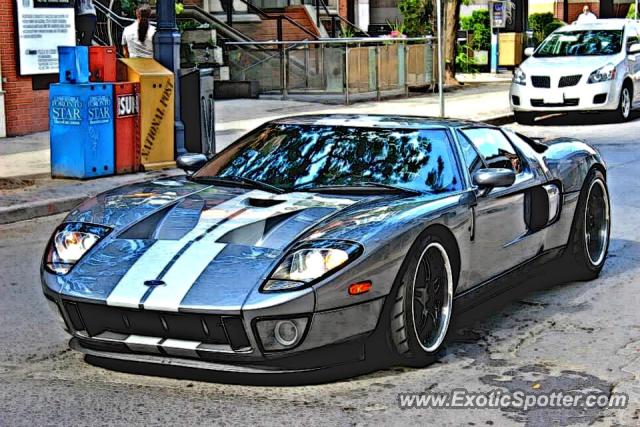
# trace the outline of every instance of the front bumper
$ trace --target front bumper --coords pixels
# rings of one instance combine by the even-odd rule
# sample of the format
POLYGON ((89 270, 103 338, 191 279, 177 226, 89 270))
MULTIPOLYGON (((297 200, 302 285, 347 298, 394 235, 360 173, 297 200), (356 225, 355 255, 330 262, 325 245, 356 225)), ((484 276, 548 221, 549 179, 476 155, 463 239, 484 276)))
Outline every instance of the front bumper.
POLYGON ((587 111, 615 110, 618 106, 620 93, 619 85, 616 80, 612 81, 589 84, 582 81, 575 86, 560 88, 556 87, 546 88, 534 88, 528 80, 526 86, 511 83, 509 98, 510 105, 513 111, 540 112, 587 111))
POLYGON ((293 372, 324 368, 348 362, 355 362, 364 358, 364 341, 376 328, 385 298, 379 298, 332 310, 313 312, 314 294, 312 290, 302 301, 290 301, 284 304, 292 307, 267 307, 235 313, 211 313, 193 312, 163 313, 150 310, 125 309, 69 298, 45 288, 45 295, 61 318, 65 329, 72 336, 71 347, 88 355, 125 361, 179 366, 191 368, 205 367, 209 370, 221 370, 227 372, 258 372, 288 371, 293 372), (262 319, 278 317, 277 313, 285 318, 296 316, 307 316, 309 321, 300 342, 294 348, 278 351, 264 351, 255 323, 262 319), (350 351, 332 351, 333 345, 358 342, 350 351), (290 311, 309 309, 294 314, 290 311))

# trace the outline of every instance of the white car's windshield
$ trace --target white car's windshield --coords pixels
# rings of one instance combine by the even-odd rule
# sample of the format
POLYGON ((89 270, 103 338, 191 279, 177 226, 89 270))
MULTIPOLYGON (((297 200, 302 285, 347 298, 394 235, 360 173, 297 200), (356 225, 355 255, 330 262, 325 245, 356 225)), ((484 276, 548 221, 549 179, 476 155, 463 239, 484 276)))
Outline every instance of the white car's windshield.
POLYGON ((580 31, 567 31, 555 33, 546 38, 535 53, 534 57, 586 56, 611 55, 621 52, 623 34, 622 30, 582 30, 580 31))

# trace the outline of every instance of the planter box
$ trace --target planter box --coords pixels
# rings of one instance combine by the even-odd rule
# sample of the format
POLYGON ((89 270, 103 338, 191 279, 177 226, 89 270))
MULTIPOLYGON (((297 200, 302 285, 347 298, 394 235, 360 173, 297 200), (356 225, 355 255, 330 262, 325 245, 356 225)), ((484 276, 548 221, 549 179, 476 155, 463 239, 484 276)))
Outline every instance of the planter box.
POLYGON ((181 44, 188 44, 192 43, 197 44, 204 44, 215 45, 217 40, 216 29, 187 29, 182 32, 181 37, 181 44))

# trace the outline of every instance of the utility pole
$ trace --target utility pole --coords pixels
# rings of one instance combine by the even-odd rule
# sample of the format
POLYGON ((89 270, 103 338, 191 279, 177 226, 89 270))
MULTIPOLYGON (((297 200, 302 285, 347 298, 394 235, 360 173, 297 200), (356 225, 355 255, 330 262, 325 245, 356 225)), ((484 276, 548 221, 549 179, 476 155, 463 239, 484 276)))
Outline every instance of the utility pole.
POLYGON ((175 149, 176 157, 187 152, 185 148, 184 126, 181 120, 180 101, 180 81, 179 77, 180 63, 180 43, 181 37, 176 24, 175 5, 175 0, 158 0, 156 8, 157 18, 157 30, 154 37, 154 58, 165 67, 174 73, 175 106, 174 110, 175 134, 175 149))
POLYGON ((445 117, 445 109, 443 89, 444 81, 444 41, 442 23, 442 0, 437 0, 436 4, 437 24, 438 61, 438 79, 439 101, 439 117, 445 117))

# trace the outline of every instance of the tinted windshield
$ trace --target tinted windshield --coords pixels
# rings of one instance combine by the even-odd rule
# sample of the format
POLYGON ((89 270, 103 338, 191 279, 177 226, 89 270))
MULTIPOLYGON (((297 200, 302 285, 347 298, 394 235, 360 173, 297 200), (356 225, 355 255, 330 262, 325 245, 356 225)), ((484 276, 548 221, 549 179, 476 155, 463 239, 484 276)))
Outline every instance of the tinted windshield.
POLYGON ((554 33, 545 39, 536 52, 534 56, 539 57, 574 56, 585 56, 608 55, 619 53, 621 51, 623 35, 622 30, 584 30, 580 31, 569 31, 554 33))
POLYGON ((193 176, 197 179, 209 176, 235 176, 261 181, 288 191, 321 186, 345 186, 368 182, 395 185, 410 189, 438 193, 461 190, 460 176, 447 133, 443 130, 417 130, 358 128, 329 126, 276 124, 255 131, 219 154, 193 176))

